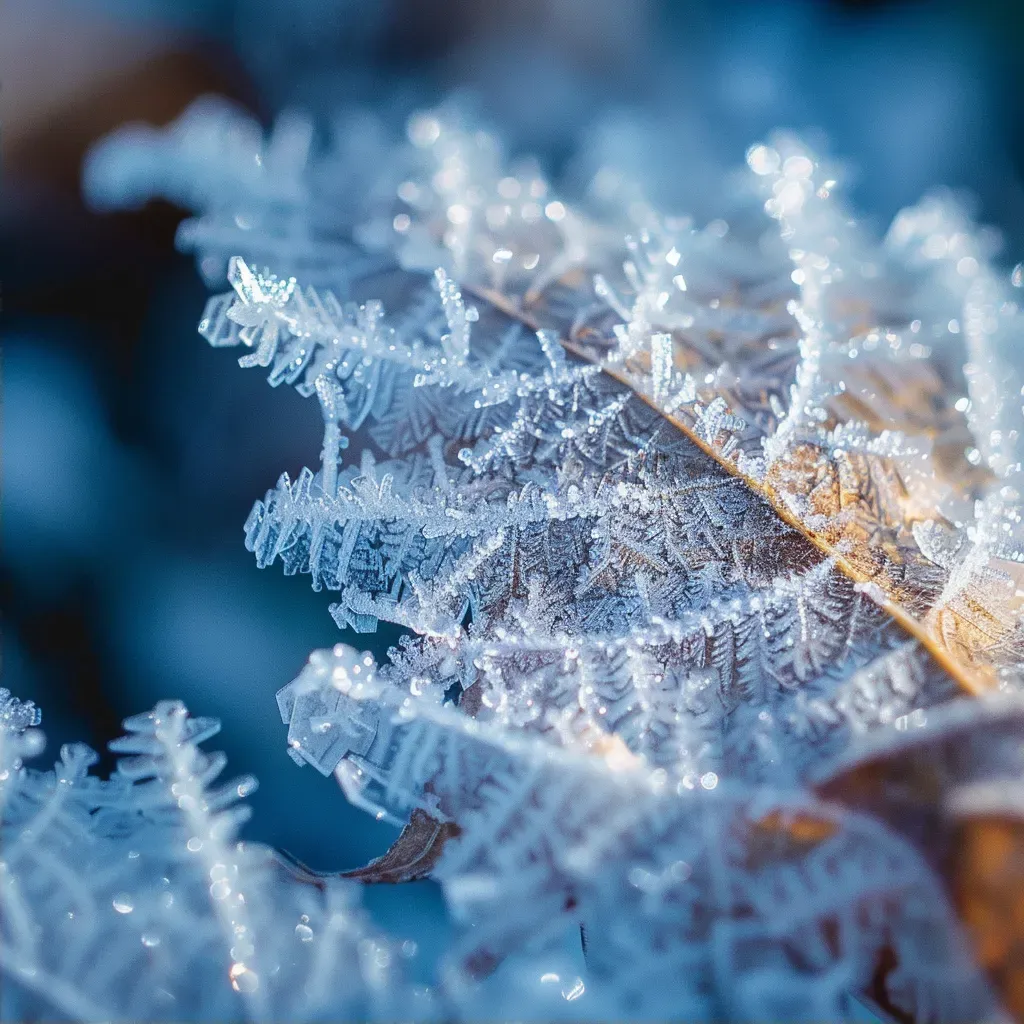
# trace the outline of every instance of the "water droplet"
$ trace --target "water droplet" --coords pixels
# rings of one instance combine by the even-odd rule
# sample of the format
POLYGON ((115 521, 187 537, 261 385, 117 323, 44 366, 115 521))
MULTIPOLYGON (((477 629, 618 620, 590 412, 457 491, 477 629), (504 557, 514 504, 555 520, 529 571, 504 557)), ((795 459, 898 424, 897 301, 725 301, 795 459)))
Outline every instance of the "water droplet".
POLYGON ((251 795, 258 787, 258 780, 250 774, 239 779, 236 789, 237 794, 241 798, 245 798, 251 795))
POLYGON ((649 871, 639 866, 635 866, 630 869, 628 876, 629 883, 633 886, 640 889, 645 889, 649 887, 651 882, 651 875, 649 871))
POLYGON ((299 923, 295 928, 295 934, 298 939, 304 943, 313 941, 314 935, 313 930, 306 924, 299 923))
POLYGON ((787 158, 783 165, 783 170, 786 176, 792 178, 809 178, 813 172, 814 166, 811 160, 806 155, 798 154, 787 158))
POLYGON ((561 994, 566 1001, 574 1001, 583 995, 585 991, 585 987, 581 978, 577 976, 571 985, 564 987, 561 994))
POLYGON ((668 871, 674 881, 683 882, 687 880, 692 872, 690 865, 684 861, 680 860, 673 863, 668 871))
POLYGON ((148 948, 152 948, 160 945, 161 940, 159 936, 148 933, 144 933, 141 938, 142 944, 148 948))
POLYGON ((112 903, 114 910, 121 914, 128 914, 132 912, 134 907, 131 897, 126 893, 119 893, 113 899, 112 903))
POLYGON ((437 141, 441 133, 441 127, 438 120, 426 114, 418 114, 410 120, 408 128, 408 135, 413 144, 422 148, 428 147, 437 141))
POLYGON ((1011 273, 1011 282, 1014 287, 1019 288, 1024 287, 1024 262, 1016 264, 1011 273))
POLYGON ((763 144, 751 147, 747 153, 747 162, 751 169, 758 175, 768 175, 777 171, 781 163, 780 157, 777 151, 763 144))
POLYGON ((228 897, 232 891, 230 885, 226 880, 222 879, 212 883, 209 890, 212 898, 216 900, 222 900, 228 897))
POLYGON ((252 971, 248 969, 244 963, 236 962, 231 967, 229 974, 232 986, 237 991, 243 993, 252 993, 259 987, 259 977, 252 971))

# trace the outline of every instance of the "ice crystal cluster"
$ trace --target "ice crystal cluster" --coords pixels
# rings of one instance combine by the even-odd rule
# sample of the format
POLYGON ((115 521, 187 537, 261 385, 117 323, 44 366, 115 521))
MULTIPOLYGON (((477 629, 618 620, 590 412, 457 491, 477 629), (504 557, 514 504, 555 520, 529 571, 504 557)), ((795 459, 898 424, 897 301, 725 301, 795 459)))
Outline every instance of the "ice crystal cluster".
POLYGON ((364 883, 436 877, 459 933, 424 991, 401 980, 398 950, 360 915, 355 881, 311 875, 236 837, 247 781, 214 787, 224 763, 197 747, 215 728, 171 703, 128 722, 117 772, 105 783, 88 776, 89 751, 65 748, 53 774, 21 766, 38 748, 35 709, 4 698, 2 960, 14 1004, 79 1017, 481 1017, 562 1015, 693 1020, 843 1020, 876 1016, 903 1021, 1024 1019, 1024 679, 1019 347, 1024 323, 1011 277, 994 267, 995 241, 945 195, 901 212, 881 239, 851 220, 838 172, 788 136, 751 147, 744 168, 725 176, 719 217, 705 224, 657 211, 612 167, 557 187, 449 106, 412 116, 404 138, 363 114, 342 117, 325 141, 298 115, 284 115, 268 136, 236 109, 207 100, 166 129, 126 128, 93 154, 86 185, 96 205, 130 205, 161 194, 195 210, 178 235, 214 288, 199 333, 319 403, 325 429, 318 464, 281 479, 250 512, 244 537, 258 564, 309 575, 340 626, 370 633, 383 620, 408 630, 383 663, 343 645, 317 653, 278 697, 291 757, 337 779, 348 800, 405 828, 389 853, 352 875, 364 883), (567 934, 582 934, 587 962, 578 978, 545 966, 567 934))

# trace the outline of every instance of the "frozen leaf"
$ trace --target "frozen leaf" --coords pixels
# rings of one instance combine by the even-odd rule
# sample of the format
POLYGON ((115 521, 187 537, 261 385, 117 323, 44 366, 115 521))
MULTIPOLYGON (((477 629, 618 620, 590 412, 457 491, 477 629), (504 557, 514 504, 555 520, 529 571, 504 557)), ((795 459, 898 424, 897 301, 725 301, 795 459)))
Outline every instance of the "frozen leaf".
MULTIPOLYGON (((793 138, 780 136, 751 148, 728 209, 706 225, 662 216, 632 190, 618 210, 585 195, 559 195, 531 163, 507 164, 497 141, 446 107, 413 116, 404 142, 380 150, 376 187, 356 188, 341 139, 326 154, 284 160, 279 196, 257 174, 226 189, 203 173, 182 239, 208 274, 226 262, 233 292, 211 299, 200 330, 213 344, 243 346, 242 362, 319 399, 325 423, 320 465, 279 481, 248 517, 245 540, 261 567, 275 562, 333 592, 335 621, 367 632, 386 619, 411 632, 381 665, 345 647, 318 653, 278 698, 294 760, 334 774, 353 803, 406 828, 393 849, 357 875, 368 881, 435 875, 463 932, 448 960, 450 990, 584 922, 590 970, 621 1015, 679 1013, 711 1019, 846 1019, 860 997, 897 1020, 998 1019, 1001 1005, 1020 1014, 1016 919, 997 908, 1019 906, 1016 818, 992 797, 1020 786, 1019 695, 1022 682, 1021 390, 1012 367, 1022 316, 981 232, 946 198, 902 211, 882 240, 861 229, 842 202, 842 175, 793 138), (224 253, 243 222, 245 243, 224 253)), ((146 143, 190 176, 212 119, 192 116, 146 143)), ((261 154, 268 141, 242 133, 261 154)))

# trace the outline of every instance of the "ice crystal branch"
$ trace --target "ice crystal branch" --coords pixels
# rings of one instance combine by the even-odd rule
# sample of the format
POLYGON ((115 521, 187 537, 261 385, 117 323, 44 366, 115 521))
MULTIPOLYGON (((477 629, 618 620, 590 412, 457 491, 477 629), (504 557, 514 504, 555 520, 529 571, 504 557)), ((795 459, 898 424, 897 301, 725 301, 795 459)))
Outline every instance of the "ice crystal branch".
POLYGON ((181 703, 165 702, 126 723, 128 734, 111 746, 121 755, 115 774, 105 782, 87 773, 97 756, 82 745, 64 747, 54 771, 40 772, 22 763, 42 750, 35 710, 0 691, 0 781, 3 803, 3 839, 0 863, 0 957, 3 1014, 12 1019, 245 1019, 295 1019, 321 1016, 388 1017, 397 1004, 406 1012, 417 999, 385 965, 392 957, 388 943, 370 929, 348 884, 335 880, 325 882, 321 892, 294 880, 269 849, 238 841, 237 829, 248 813, 238 802, 255 786, 249 777, 213 786, 225 765, 224 755, 204 753, 197 745, 219 730, 216 720, 190 718, 181 703), (364 953, 369 945, 383 953, 376 963, 364 953))

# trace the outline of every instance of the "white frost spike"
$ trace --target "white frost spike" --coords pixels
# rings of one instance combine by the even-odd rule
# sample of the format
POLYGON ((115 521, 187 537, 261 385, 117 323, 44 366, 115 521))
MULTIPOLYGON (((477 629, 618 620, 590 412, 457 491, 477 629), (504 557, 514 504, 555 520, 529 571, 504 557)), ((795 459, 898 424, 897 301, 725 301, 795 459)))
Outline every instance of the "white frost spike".
POLYGON ((593 280, 594 292, 600 298, 607 302, 626 323, 632 319, 630 308, 619 296, 602 274, 595 274, 593 280))
POLYGON ((239 337, 244 344, 256 350, 252 354, 241 357, 239 361, 242 366, 268 366, 277 350, 280 332, 276 314, 286 306, 294 291, 296 283, 294 277, 281 281, 272 276, 255 274, 241 259, 233 258, 229 264, 228 278, 242 302, 233 304, 226 315, 242 327, 239 337))
MULTIPOLYGON (((696 432, 701 439, 713 445, 719 445, 719 438, 722 433, 728 435, 735 431, 742 430, 745 425, 743 421, 729 413, 727 402, 719 396, 713 399, 711 403, 705 408, 695 406, 696 420, 696 432)), ((728 446, 728 438, 723 444, 728 446)))
POLYGON ((839 260, 852 258, 856 243, 852 226, 832 194, 837 182, 822 175, 813 155, 793 139, 782 137, 774 147, 759 145, 748 150, 748 163, 759 179, 758 185, 767 195, 765 211, 779 222, 781 236, 793 265, 792 281, 797 284, 800 298, 788 306, 800 329, 799 358, 790 392, 788 408, 772 434, 762 440, 767 467, 784 458, 796 441, 807 438, 825 442, 819 431, 827 415, 824 404, 842 385, 822 379, 824 351, 836 341, 829 327, 833 320, 829 304, 830 287, 847 273, 839 260))
POLYGON ((465 305, 458 287, 442 268, 436 268, 435 279, 447 321, 449 332, 442 337, 442 344, 451 364, 456 367, 464 364, 469 356, 471 329, 470 325, 478 319, 478 313, 475 307, 465 305))
MULTIPOLYGON (((822 324, 802 307, 794 307, 794 313, 802 332, 799 343, 800 360, 797 366, 794 383, 790 390, 790 402, 785 415, 771 435, 764 439, 763 446, 766 458, 769 465, 785 456, 802 428, 808 425, 808 420, 813 427, 823 415, 819 401, 822 388, 820 377, 821 360, 824 341, 822 324)), ((819 295, 805 284, 802 288, 805 299, 809 299, 812 307, 818 305, 819 295)))
POLYGON ((653 395, 656 403, 663 405, 671 387, 673 371, 673 340, 671 335, 666 333, 656 333, 651 336, 651 372, 653 383, 653 395))
POLYGON ((324 438, 321 456, 322 474, 321 486, 324 494, 329 497, 334 497, 337 489, 337 481, 341 450, 347 446, 347 440, 342 436, 340 424, 348 418, 348 412, 343 391, 339 385, 325 376, 320 374, 314 383, 324 419, 324 438))
POLYGON ((813 248, 829 245, 823 232, 832 229, 837 219, 827 200, 815 198, 812 177, 815 166, 809 155, 798 148, 783 160, 762 158, 767 151, 765 146, 756 146, 748 158, 756 173, 766 175, 771 184, 771 196, 764 205, 768 214, 779 221, 783 239, 790 247, 790 256, 795 265, 794 280, 800 289, 800 301, 792 303, 791 310, 800 328, 800 358, 790 394, 790 406, 772 434, 764 439, 763 446, 768 466, 784 457, 804 427, 814 428, 824 416, 822 409, 821 357, 828 338, 826 330, 825 285, 832 279, 822 270, 830 265, 828 258, 813 248))
POLYGON ((255 790, 256 781, 250 775, 217 791, 208 787, 223 769, 225 759, 208 756, 197 745, 220 730, 216 720, 190 718, 183 704, 171 701, 159 703, 152 712, 126 720, 127 735, 110 746, 118 753, 136 755, 131 762, 123 762, 125 769, 140 777, 154 775, 158 783, 168 787, 187 825, 186 853, 197 857, 209 879, 210 906, 223 931, 225 947, 233 950, 228 977, 233 988, 241 994, 254 1018, 266 1016, 266 992, 262 982, 255 932, 246 904, 244 862, 238 855, 236 831, 251 813, 249 807, 232 807, 240 795, 255 790))
POLYGON ((692 404, 697 398, 696 382, 690 374, 686 374, 683 378, 682 384, 671 397, 666 400, 664 406, 664 411, 669 414, 683 406, 692 404))
POLYGON ((551 373, 557 375, 564 371, 566 362, 565 357, 565 351, 556 332, 548 330, 539 330, 537 334, 537 338, 545 357, 548 362, 551 373))

